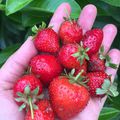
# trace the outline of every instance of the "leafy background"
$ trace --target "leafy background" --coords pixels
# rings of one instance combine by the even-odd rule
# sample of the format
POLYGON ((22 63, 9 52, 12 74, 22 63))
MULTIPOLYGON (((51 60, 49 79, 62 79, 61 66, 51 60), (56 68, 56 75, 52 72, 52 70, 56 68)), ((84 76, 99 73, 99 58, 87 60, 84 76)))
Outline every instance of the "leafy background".
MULTIPOLYGON (((49 23, 49 21, 55 10, 62 2, 69 2, 72 7, 72 15, 71 15, 74 19, 78 17, 81 10, 84 6, 90 3, 91 3, 97 6, 98 10, 98 14, 96 20, 93 27, 97 27, 102 28, 105 24, 112 23, 116 25, 118 29, 118 33, 116 37, 112 46, 112 48, 116 48, 120 49, 120 0, 0 0, 0 66, 2 66, 2 65, 11 54, 19 48, 19 47, 31 33, 31 27, 35 24, 40 24, 42 20, 43 21, 46 21, 44 22, 49 23)), ((111 101, 107 100, 103 109, 100 115, 100 116, 99 120, 120 120, 120 94, 119 96, 115 98, 111 101)), ((120 92, 120 69, 116 77, 116 81, 118 82, 118 88, 120 92)))

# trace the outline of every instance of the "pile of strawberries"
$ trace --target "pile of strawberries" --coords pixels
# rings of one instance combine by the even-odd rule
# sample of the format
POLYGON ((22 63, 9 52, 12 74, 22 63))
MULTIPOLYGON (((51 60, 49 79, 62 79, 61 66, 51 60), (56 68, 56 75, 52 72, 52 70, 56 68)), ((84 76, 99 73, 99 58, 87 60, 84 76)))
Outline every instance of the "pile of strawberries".
POLYGON ((61 120, 68 120, 75 116, 83 110, 87 105, 91 97, 102 97, 106 95, 109 95, 114 97, 118 95, 116 88, 116 84, 112 85, 111 80, 111 76, 105 73, 106 66, 113 67, 115 70, 117 67, 117 65, 113 64, 109 56, 104 54, 104 48, 101 44, 103 39, 103 32, 101 29, 97 28, 87 31, 83 36, 83 31, 81 27, 77 23, 75 20, 65 20, 61 25, 58 35, 52 28, 53 27, 45 28, 44 22, 38 29, 35 25, 32 30, 35 34, 34 39, 34 44, 38 51, 39 51, 38 55, 34 56, 31 60, 29 66, 28 73, 19 78, 14 86, 14 94, 15 100, 20 107, 19 110, 26 110, 26 115, 25 120, 55 120, 55 118, 59 118, 61 120))

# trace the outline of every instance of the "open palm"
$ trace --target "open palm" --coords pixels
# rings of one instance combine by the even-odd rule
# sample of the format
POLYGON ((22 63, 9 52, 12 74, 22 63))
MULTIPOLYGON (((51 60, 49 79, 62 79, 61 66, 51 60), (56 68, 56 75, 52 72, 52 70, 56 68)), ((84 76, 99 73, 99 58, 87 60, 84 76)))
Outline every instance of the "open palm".
MULTIPOLYGON (((13 98, 13 91, 12 91, 14 83, 15 83, 16 79, 20 77, 24 72, 24 71, 28 65, 29 62, 31 58, 37 54, 37 50, 35 48, 33 44, 32 37, 29 37, 26 41, 20 48, 20 49, 15 52, 7 61, 2 67, 0 70, 0 107, 1 105, 0 114, 0 120, 10 120, 8 119, 15 120, 24 120, 25 113, 24 112, 20 112, 18 111, 18 107, 15 102, 13 98)), ((84 110, 74 118, 70 119, 73 120, 97 120, 99 116, 101 110, 103 106, 106 99, 106 97, 105 97, 101 99, 95 98, 90 100, 88 104, 84 110)), ((102 45, 104 45, 105 49, 105 53, 110 52, 108 53, 112 59, 112 62, 119 65, 120 61, 120 51, 116 49, 113 49, 109 51, 111 45, 117 33, 117 30, 115 26, 111 24, 107 24, 103 29, 104 35, 104 37, 102 45)), ((78 24, 81 26, 84 31, 84 33, 89 30, 91 29, 97 14, 97 10, 95 6, 91 5, 88 5, 84 7, 80 15, 78 20, 78 24)), ((70 5, 67 3, 62 3, 55 12, 50 22, 49 26, 53 26, 53 28, 57 33, 61 24, 64 20, 63 17, 67 17, 66 12, 65 14, 65 9, 67 9, 69 15, 71 11, 70 5)), ((110 69, 112 68, 107 68, 106 71, 108 74, 112 74, 112 79, 113 81, 117 71, 118 70, 110 69)))

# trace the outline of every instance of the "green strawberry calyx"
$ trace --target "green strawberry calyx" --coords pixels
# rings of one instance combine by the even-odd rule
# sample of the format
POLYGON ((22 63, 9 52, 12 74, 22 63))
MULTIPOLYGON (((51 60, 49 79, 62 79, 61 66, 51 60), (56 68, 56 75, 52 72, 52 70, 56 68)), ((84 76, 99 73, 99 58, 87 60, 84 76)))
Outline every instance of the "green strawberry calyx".
POLYGON ((85 80, 86 77, 81 74, 85 71, 82 69, 76 76, 74 75, 75 74, 75 69, 72 69, 71 72, 67 73, 66 70, 64 70, 65 71, 65 76, 69 79, 69 81, 72 84, 76 83, 77 84, 81 85, 87 88, 86 84, 89 81, 85 80), (85 81, 84 80, 85 80, 85 81))
POLYGON ((118 65, 111 62, 111 59, 109 55, 108 54, 104 55, 104 46, 101 46, 100 51, 100 55, 99 56, 101 60, 105 60, 105 65, 106 67, 110 67, 114 69, 117 69, 118 67, 118 65))
POLYGON ((73 24, 73 21, 70 15, 69 14, 67 9, 65 8, 64 10, 67 16, 68 17, 63 17, 65 21, 70 21, 71 24, 73 24))
POLYGON ((114 97, 118 96, 119 94, 119 92, 117 90, 117 83, 113 83, 112 85, 112 83, 109 79, 105 79, 104 82, 105 83, 103 83, 101 88, 97 88, 96 90, 96 94, 99 95, 105 95, 105 94, 110 98, 109 96, 114 97))
POLYGON ((19 111, 21 111, 26 108, 27 112, 30 108, 31 114, 31 118, 34 119, 34 114, 33 110, 34 110, 38 109, 37 105, 35 103, 39 100, 43 98, 43 94, 39 95, 39 87, 36 87, 34 90, 30 91, 30 89, 29 85, 25 87, 24 92, 25 93, 17 92, 17 96, 19 97, 15 98, 15 101, 19 103, 20 102, 24 103, 19 107, 19 111))
POLYGON ((46 23, 42 21, 42 24, 37 27, 35 24, 32 28, 33 29, 31 29, 34 34, 38 33, 39 30, 47 28, 46 27, 46 23))
POLYGON ((85 59, 88 60, 89 60, 89 57, 87 53, 89 50, 89 48, 83 48, 83 45, 81 41, 81 44, 78 49, 78 52, 77 52, 73 54, 72 55, 72 56, 77 58, 78 61, 80 61, 80 65, 82 65, 85 59))

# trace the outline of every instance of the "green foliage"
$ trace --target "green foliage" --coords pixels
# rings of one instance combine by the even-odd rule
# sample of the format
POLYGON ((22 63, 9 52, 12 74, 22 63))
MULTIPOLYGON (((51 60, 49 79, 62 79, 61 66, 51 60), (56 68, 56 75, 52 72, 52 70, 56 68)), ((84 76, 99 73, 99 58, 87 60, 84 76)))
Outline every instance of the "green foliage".
POLYGON ((34 0, 7 0, 6 3, 6 14, 9 15, 16 12, 17 11, 21 9, 27 5, 34 0))
POLYGON ((102 111, 101 112, 99 119, 100 120, 111 120, 120 113, 120 111, 114 108, 108 107, 104 107, 102 111))
MULTIPOLYGON (((71 13, 72 18, 78 18, 80 12, 83 7, 88 4, 93 4, 97 7, 98 11, 98 14, 95 22, 93 27, 97 27, 101 28, 105 25, 111 23, 116 25, 118 29, 118 33, 113 43, 112 48, 116 48, 120 49, 120 12, 119 14, 120 8, 120 0, 0 0, 0 66, 7 60, 10 55, 18 49, 20 45, 24 42, 27 37, 27 36, 31 35, 31 27, 36 24, 41 24, 42 21, 44 21, 48 24, 55 10, 60 4, 64 2, 68 2, 71 5, 72 9, 72 15, 71 13)), ((115 120, 119 120, 120 118, 120 105, 119 103, 120 99, 120 95, 117 97, 112 99, 114 100, 112 101, 107 100, 106 104, 104 105, 106 106, 101 113, 99 120, 111 120, 109 119, 115 120)), ((120 72, 118 72, 117 78, 118 88, 118 89, 120 93, 120 72)))
POLYGON ((120 0, 101 0, 113 6, 120 7, 120 0))

